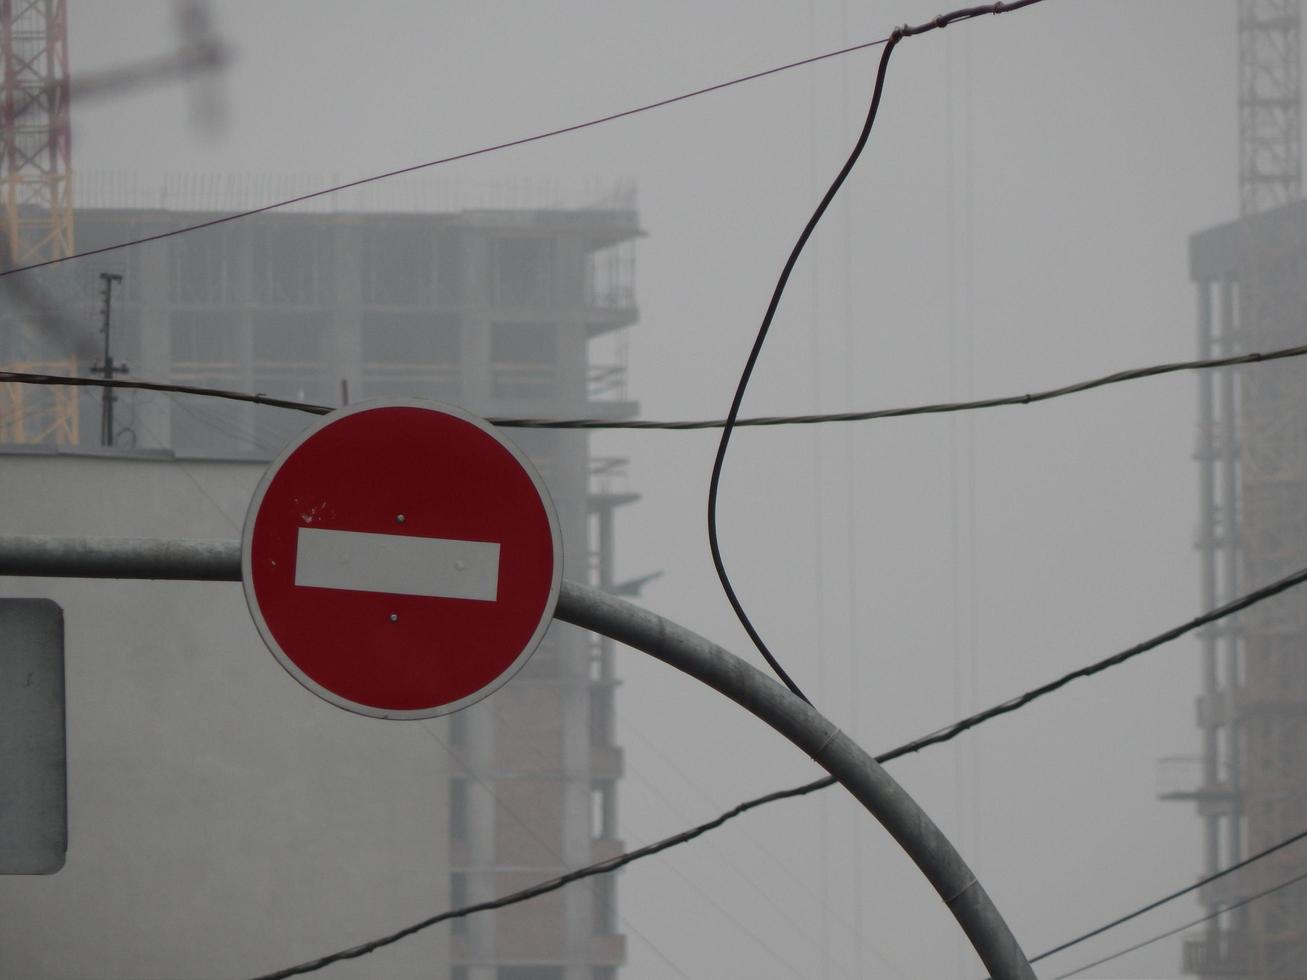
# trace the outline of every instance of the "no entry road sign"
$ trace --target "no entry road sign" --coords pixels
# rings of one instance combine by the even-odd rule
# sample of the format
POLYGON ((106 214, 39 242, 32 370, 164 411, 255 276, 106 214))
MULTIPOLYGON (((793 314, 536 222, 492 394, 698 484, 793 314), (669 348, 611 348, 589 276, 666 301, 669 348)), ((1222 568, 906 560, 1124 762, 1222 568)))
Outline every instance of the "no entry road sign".
POLYGON ((561 541, 555 509, 542 482, 522 453, 485 422, 455 408, 426 401, 363 402, 328 415, 293 442, 268 468, 251 501, 244 526, 242 562, 244 593, 260 634, 284 668, 309 689, 334 704, 367 715, 395 718, 429 717, 458 710, 494 692, 526 662, 550 624, 561 584, 561 541))

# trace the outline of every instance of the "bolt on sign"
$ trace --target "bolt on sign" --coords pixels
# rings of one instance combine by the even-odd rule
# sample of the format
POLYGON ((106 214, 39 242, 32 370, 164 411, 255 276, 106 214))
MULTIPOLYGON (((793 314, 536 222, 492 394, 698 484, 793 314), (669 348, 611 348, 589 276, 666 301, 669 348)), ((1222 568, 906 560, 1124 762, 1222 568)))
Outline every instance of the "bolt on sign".
POLYGON ((360 402, 325 416, 285 449, 264 474, 248 509, 242 540, 242 579, 248 606, 260 634, 281 665, 304 686, 333 704, 366 715, 391 718, 422 718, 453 712, 484 698, 504 684, 530 657, 551 621, 561 587, 561 538, 555 508, 540 478, 524 455, 485 421, 453 407, 425 400, 360 402))

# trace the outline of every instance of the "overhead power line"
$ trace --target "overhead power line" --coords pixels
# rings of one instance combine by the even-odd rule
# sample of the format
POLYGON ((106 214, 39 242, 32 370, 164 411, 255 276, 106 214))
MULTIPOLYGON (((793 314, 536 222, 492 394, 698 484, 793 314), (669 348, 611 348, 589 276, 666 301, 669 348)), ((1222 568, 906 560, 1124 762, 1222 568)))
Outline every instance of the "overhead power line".
POLYGON ((153 382, 135 379, 106 379, 24 372, 0 371, 0 381, 24 384, 81 387, 101 387, 124 388, 208 397, 305 412, 318 415, 327 414, 335 409, 331 406, 326 406, 258 394, 253 394, 230 390, 163 382, 153 382))
POLYGON ((487 155, 584 130, 709 94, 786 71, 882 45, 890 40, 886 37, 849 46, 703 87, 684 93, 557 128, 371 175, 256 207, 159 233, 128 240, 2 271, 0 278, 46 266, 137 246, 229 223, 370 184, 472 158, 487 155))
MULTIPOLYGON (((743 802, 708 821, 645 846, 568 873, 496 899, 443 912, 377 939, 275 972, 258 976, 255 980, 275 980, 312 972, 337 962, 360 957, 442 922, 523 902, 589 877, 610 873, 636 861, 689 842, 756 808, 787 799, 804 796, 836 784, 833 777, 827 776, 802 785, 769 793, 743 802)), ((1051 682, 878 755, 875 760, 882 765, 934 745, 941 744, 1000 715, 1011 713, 1079 678, 1087 677, 1125 662, 1196 629, 1257 604, 1307 581, 1307 567, 1286 577, 1111 656, 1067 674, 1051 682)))
MULTIPOLYGON (((1056 389, 1019 396, 859 412, 737 418, 743 393, 789 275, 808 238, 861 152, 874 120, 888 60, 894 46, 904 37, 948 26, 955 21, 1022 8, 1043 0, 1017 0, 954 12, 917 27, 906 27, 885 38, 840 49, 574 125, 356 180, 257 208, 163 233, 3 271, 0 277, 188 233, 392 177, 581 130, 801 66, 885 44, 871 111, 860 143, 810 221, 784 269, 727 419, 674 422, 644 421, 513 419, 491 420, 499 426, 572 429, 724 429, 714 482, 732 429, 738 426, 764 426, 851 421, 953 412, 1036 402, 1123 381, 1186 370, 1227 366, 1303 355, 1307 347, 1134 369, 1056 389)), ((645 847, 494 900, 441 913, 390 936, 259 978, 265 980, 310 972, 339 961, 359 957, 437 923, 525 901, 587 877, 612 872, 629 863, 689 841, 759 806, 807 794, 834 784, 830 777, 746 801, 708 822, 645 847)), ((1074 680, 1107 669, 1201 626, 1307 581, 1306 569, 1158 637, 881 755, 876 760, 883 763, 955 737, 999 715, 1016 710, 1074 680)), ((332 408, 228 391, 155 383, 0 372, 0 379, 28 383, 130 388, 211 396, 324 414, 332 408)), ((96 79, 86 88, 127 88, 144 80, 221 66, 225 53, 220 47, 140 65, 96 79)), ((1033 958, 1033 963, 1065 950, 1251 864, 1306 837, 1307 830, 1033 958)), ((1306 872, 1145 941, 1056 977, 1063 980, 1306 880, 1306 872)), ((740 609, 736 608, 746 628, 786 685, 801 698, 802 694, 768 652, 740 609)), ((724 586, 735 601, 714 548, 724 586)))
MULTIPOLYGON (((1212 882, 1250 865, 1307 837, 1306 829, 1217 872, 1202 878, 1190 885, 1179 889, 1061 944, 1032 957, 1029 962, 1033 964, 1086 941, 1185 895, 1197 890, 1212 882)), ((1095 963, 1080 969, 1087 969, 1095 963)))
POLYGON ((877 761, 883 763, 929 746, 951 740, 963 732, 1001 715, 1013 712, 1080 679, 1089 677, 1119 665, 1203 626, 1229 616, 1307 581, 1307 567, 1109 657, 1065 674, 1054 680, 961 720, 878 757, 877 761))
MULTIPOLYGON (((959 412, 1038 403, 1115 384, 1181 372, 1269 362, 1307 356, 1307 345, 1215 358, 1166 363, 1125 370, 1059 387, 1018 395, 850 412, 797 415, 754 416, 736 419, 735 427, 765 427, 854 422, 959 412)), ((128 379, 112 380, 44 374, 0 371, 0 381, 26 384, 129 388, 218 398, 320 415, 335 411, 334 407, 230 390, 128 379)), ((488 420, 495 425, 508 428, 689 431, 723 428, 725 419, 677 420, 638 420, 498 418, 488 420)))
MULTIPOLYGON (((1036 403, 1119 383, 1186 371, 1217 368, 1297 357, 1307 355, 1307 344, 1260 353, 1251 353, 1219 358, 1173 362, 1125 370, 1060 387, 1017 395, 874 410, 798 415, 740 417, 734 422, 735 427, 757 427, 852 422, 935 414, 943 414, 1036 403)), ((720 428, 727 424, 725 419, 676 421, 583 419, 558 421, 510 418, 494 419, 494 424, 505 427, 613 429, 697 430, 720 428)))
POLYGON ((1094 967, 1101 965, 1148 946, 1215 918, 1224 913, 1250 904, 1262 898, 1307 879, 1307 871, 1279 884, 1227 905, 1220 909, 1121 950, 1058 976, 1053 980, 1065 980, 1094 967))
POLYGON ((771 651, 750 619, 731 582, 721 550, 718 531, 718 502, 721 478, 730 438, 742 405, 743 398, 790 277, 809 239, 860 157, 868 141, 876 119, 883 94, 888 64, 896 46, 906 37, 924 34, 970 18, 1006 13, 1033 5, 1043 0, 1014 0, 956 10, 919 25, 902 27, 892 32, 882 52, 866 117, 852 150, 805 225, 785 261, 735 389, 713 462, 707 497, 707 531, 712 561, 721 586, 738 620, 761 655, 777 676, 791 692, 804 701, 808 700, 771 651))

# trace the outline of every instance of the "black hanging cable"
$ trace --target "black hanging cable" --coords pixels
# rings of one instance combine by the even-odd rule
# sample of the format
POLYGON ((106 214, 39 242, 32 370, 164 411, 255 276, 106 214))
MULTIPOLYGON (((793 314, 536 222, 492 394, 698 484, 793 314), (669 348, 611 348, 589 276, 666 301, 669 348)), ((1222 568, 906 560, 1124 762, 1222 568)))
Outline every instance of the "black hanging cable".
POLYGON ((1250 904, 1262 898, 1291 886, 1307 879, 1307 871, 1285 881, 1225 906, 1215 911, 1104 957, 1053 978, 1053 980, 1065 980, 1094 967, 1111 961, 1215 918, 1227 912, 1250 904))
MULTIPOLYGON (((638 860, 689 842, 750 811, 774 802, 805 796, 836 784, 833 777, 826 776, 795 787, 776 791, 742 802, 714 818, 659 841, 489 901, 443 912, 383 937, 300 964, 254 978, 258 980, 283 980, 287 977, 312 972, 339 961, 361 957, 440 922, 464 917, 478 912, 510 906, 559 889, 572 882, 615 871, 638 860)), ((964 732, 1003 714, 1011 713, 1077 679, 1106 670, 1160 646, 1184 634, 1266 600, 1307 581, 1307 567, 1116 654, 1064 675, 1060 678, 874 757, 882 765, 929 747, 951 741, 964 732)))
POLYGON ((1202 878, 1190 885, 1179 889, 1059 945, 1044 951, 1028 960, 1033 964, 1086 941, 1187 894, 1258 861, 1307 837, 1307 830, 1304 830, 1225 868, 1202 878))
MULTIPOLYGON (((1307 344, 1293 347, 1214 358, 1165 363, 1118 371, 1111 374, 1058 387, 1016 395, 880 409, 814 414, 736 418, 735 428, 855 422, 938 414, 946 414, 1008 406, 1029 405, 1124 382, 1160 376, 1183 371, 1208 369, 1307 356, 1307 344)), ((723 428, 725 419, 709 419, 677 421, 584 419, 554 420, 515 418, 495 418, 492 423, 501 427, 616 430, 620 429, 682 431, 723 428)))
POLYGON ((806 702, 807 698, 769 649, 747 614, 732 585, 722 557, 718 534, 717 510, 721 476, 726 452, 744 394, 788 280, 802 250, 822 216, 859 157, 868 139, 880 102, 889 57, 904 34, 897 29, 883 48, 870 107, 862 130, 852 152, 807 223, 784 265, 736 388, 722 431, 711 472, 707 504, 707 530, 712 561, 723 590, 740 623, 769 666, 790 691, 806 702))
POLYGON ((708 537, 712 560, 721 585, 738 619, 755 646, 778 677, 797 697, 809 701, 768 648, 747 614, 732 585, 723 560, 718 535, 718 496, 723 465, 731 434, 736 424, 744 394, 791 274, 809 238, 856 163, 867 143, 879 109, 889 60, 896 46, 903 38, 946 27, 955 22, 989 14, 1000 14, 1032 5, 1043 0, 1015 0, 1011 2, 960 9, 937 17, 932 21, 916 26, 905 26, 894 31, 884 46, 878 67, 869 109, 861 131, 849 156, 809 219, 784 264, 738 383, 723 427, 710 478, 707 506, 708 537))
MULTIPOLYGON (((1115 384, 1181 372, 1260 363, 1307 356, 1307 345, 1214 358, 1165 363, 1134 368, 1062 386, 1023 394, 955 402, 932 403, 902 407, 834 413, 736 418, 735 427, 767 427, 855 422, 961 412, 1038 403, 1115 384)), ((24 384, 126 388, 210 397, 322 415, 334 411, 335 407, 231 390, 130 379, 103 379, 35 373, 0 371, 0 381, 24 384)), ((675 420, 640 420, 509 418, 500 417, 487 420, 494 425, 507 428, 692 431, 723 428, 725 419, 675 420)))

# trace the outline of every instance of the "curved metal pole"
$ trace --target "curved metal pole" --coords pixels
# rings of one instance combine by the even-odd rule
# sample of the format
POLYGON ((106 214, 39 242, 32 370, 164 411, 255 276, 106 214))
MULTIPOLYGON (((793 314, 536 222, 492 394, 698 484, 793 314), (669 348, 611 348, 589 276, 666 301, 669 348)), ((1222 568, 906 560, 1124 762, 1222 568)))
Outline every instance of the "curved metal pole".
POLYGON ((802 749, 854 796, 886 828, 926 876, 956 918, 994 980, 1034 980, 1035 975, 1014 936, 977 879, 943 833, 900 785, 853 740, 807 703, 741 659, 677 623, 592 588, 564 580, 555 618, 618 640, 692 676, 739 704, 802 749))
MULTIPOLYGON (((890 833, 926 876, 960 924, 994 980, 1036 980, 1019 945, 982 886, 941 831, 894 779, 847 735, 808 704, 736 656, 674 622, 595 589, 564 580, 555 618, 605 635, 693 676, 754 714, 809 755, 854 796, 890 833)), ((0 575, 175 579, 240 581, 240 542, 0 536, 0 575)))

